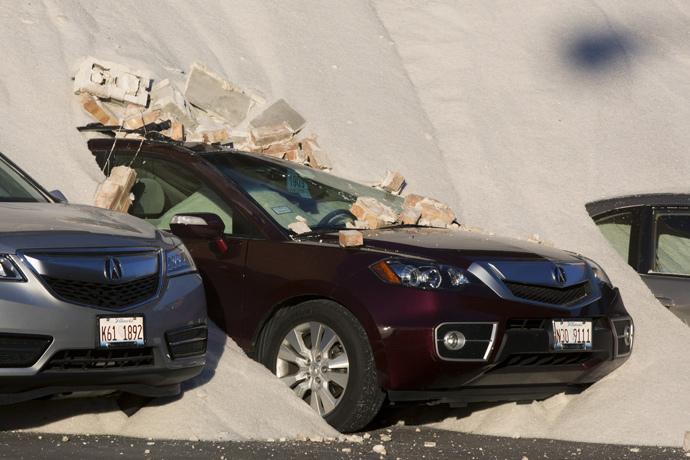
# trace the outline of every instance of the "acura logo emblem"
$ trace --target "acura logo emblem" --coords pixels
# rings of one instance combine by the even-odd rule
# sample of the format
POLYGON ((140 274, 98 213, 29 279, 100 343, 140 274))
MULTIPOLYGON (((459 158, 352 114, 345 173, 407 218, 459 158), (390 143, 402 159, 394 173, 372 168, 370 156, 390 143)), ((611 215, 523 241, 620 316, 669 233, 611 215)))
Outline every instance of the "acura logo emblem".
POLYGON ((122 269, 121 264, 119 260, 114 258, 107 258, 105 261, 105 276, 107 280, 113 281, 117 281, 122 279, 122 269))
POLYGON ((566 275, 565 271, 563 267, 557 266, 554 270, 553 275, 553 279, 559 284, 565 284, 566 282, 566 275))

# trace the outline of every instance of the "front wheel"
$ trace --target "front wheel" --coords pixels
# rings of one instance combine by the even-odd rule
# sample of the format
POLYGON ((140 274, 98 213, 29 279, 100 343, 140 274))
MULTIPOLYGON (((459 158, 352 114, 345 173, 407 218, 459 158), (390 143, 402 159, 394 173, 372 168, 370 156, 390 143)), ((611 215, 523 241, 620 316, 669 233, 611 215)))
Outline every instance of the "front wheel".
POLYGON ((385 396, 378 385, 373 355, 365 332, 355 317, 343 307, 330 301, 314 300, 281 310, 270 320, 261 336, 259 347, 259 360, 306 402, 332 426, 342 432, 352 432, 365 427, 378 413, 385 396))

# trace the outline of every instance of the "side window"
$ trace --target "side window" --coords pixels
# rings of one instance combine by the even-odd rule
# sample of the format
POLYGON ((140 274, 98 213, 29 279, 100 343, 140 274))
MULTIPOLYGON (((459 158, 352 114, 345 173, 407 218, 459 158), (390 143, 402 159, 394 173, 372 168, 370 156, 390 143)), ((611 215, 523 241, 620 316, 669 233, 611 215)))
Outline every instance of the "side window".
POLYGON ((690 210, 677 210, 661 209, 654 212, 654 255, 652 271, 659 273, 690 275, 690 210))
POLYGON ((611 214, 596 220, 595 222, 601 232, 625 262, 630 263, 630 249, 632 229, 634 214, 628 211, 615 214, 611 214))
POLYGON ((114 166, 128 165, 136 171, 137 179, 131 191, 134 197, 129 213, 145 220, 162 229, 169 229, 169 222, 175 214, 194 212, 211 212, 216 214, 224 221, 226 234, 247 235, 251 233, 250 224, 244 215, 224 200, 195 174, 183 166, 165 159, 139 156, 132 161, 133 154, 116 154, 114 166))

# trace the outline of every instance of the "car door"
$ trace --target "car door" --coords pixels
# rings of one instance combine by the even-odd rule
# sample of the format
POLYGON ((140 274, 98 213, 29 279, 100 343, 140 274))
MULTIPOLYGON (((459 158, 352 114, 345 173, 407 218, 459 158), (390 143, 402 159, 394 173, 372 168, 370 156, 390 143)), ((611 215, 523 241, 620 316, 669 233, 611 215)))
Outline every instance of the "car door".
POLYGON ((130 151, 115 151, 113 166, 126 165, 131 167, 137 172, 137 180, 132 189, 134 199, 129 213, 148 221, 161 229, 170 230, 169 221, 176 213, 209 212, 219 215, 225 224, 225 234, 228 244, 228 250, 222 253, 216 251, 213 244, 205 239, 185 238, 184 242, 192 255, 204 282, 209 318, 238 343, 242 342, 242 311, 244 304, 244 275, 249 239, 258 233, 243 213, 219 191, 217 186, 187 164, 170 157, 142 152, 134 154, 130 151))
POLYGON ((643 249, 646 254, 645 260, 646 264, 641 267, 641 277, 654 293, 659 300, 686 323, 690 324, 690 208, 678 207, 656 207, 651 211, 650 222, 650 230, 647 235, 648 247, 643 249))

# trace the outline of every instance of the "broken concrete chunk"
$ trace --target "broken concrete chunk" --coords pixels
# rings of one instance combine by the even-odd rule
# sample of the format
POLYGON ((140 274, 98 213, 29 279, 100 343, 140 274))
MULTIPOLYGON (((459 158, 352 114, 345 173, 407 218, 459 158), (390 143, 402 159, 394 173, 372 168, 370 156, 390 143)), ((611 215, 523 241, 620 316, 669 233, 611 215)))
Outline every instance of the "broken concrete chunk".
POLYGON ((360 231, 356 230, 341 230, 339 233, 339 244, 344 247, 357 246, 363 245, 363 235, 360 231))
POLYGON ((288 225, 288 228, 293 231, 297 234, 301 234, 310 232, 312 231, 308 225, 305 222, 299 221, 292 223, 288 225))
POLYGON ((153 86, 150 95, 151 103, 150 108, 160 110, 161 116, 183 124, 187 130, 193 131, 197 129, 198 124, 184 98, 180 92, 170 83, 167 78, 153 86))
POLYGON ((267 147, 272 145, 289 141, 293 137, 293 132, 287 124, 288 123, 280 123, 276 124, 254 128, 250 129, 250 141, 256 146, 262 148, 267 147))
POLYGON ((86 92, 103 99, 111 99, 123 102, 146 106, 148 102, 148 90, 150 83, 150 78, 148 72, 133 69, 113 62, 98 60, 88 55, 80 62, 74 81, 74 90, 75 94, 86 92))
POLYGON ((84 109, 91 114, 94 119, 104 125, 111 125, 116 126, 120 124, 120 123, 116 116, 95 97, 86 92, 83 92, 79 94, 78 98, 84 109))
POLYGON ((252 104, 251 98, 243 93, 235 84, 223 79, 218 75, 197 63, 193 62, 184 92, 185 99, 191 104, 228 124, 233 127, 239 125, 246 117, 252 104))
POLYGON ((403 175, 397 172, 386 171, 386 172, 380 184, 380 186, 382 189, 391 193, 398 194, 402 188, 405 181, 405 179, 403 175))
POLYGON ((274 144, 265 149, 264 149, 262 153, 273 156, 283 158, 286 153, 292 151, 299 151, 299 140, 293 139, 283 143, 274 144))
POLYGON ((250 122, 250 127, 255 128, 283 123, 286 123, 294 134, 298 132, 307 124, 306 120, 287 103, 284 99, 280 99, 267 108, 250 122))

